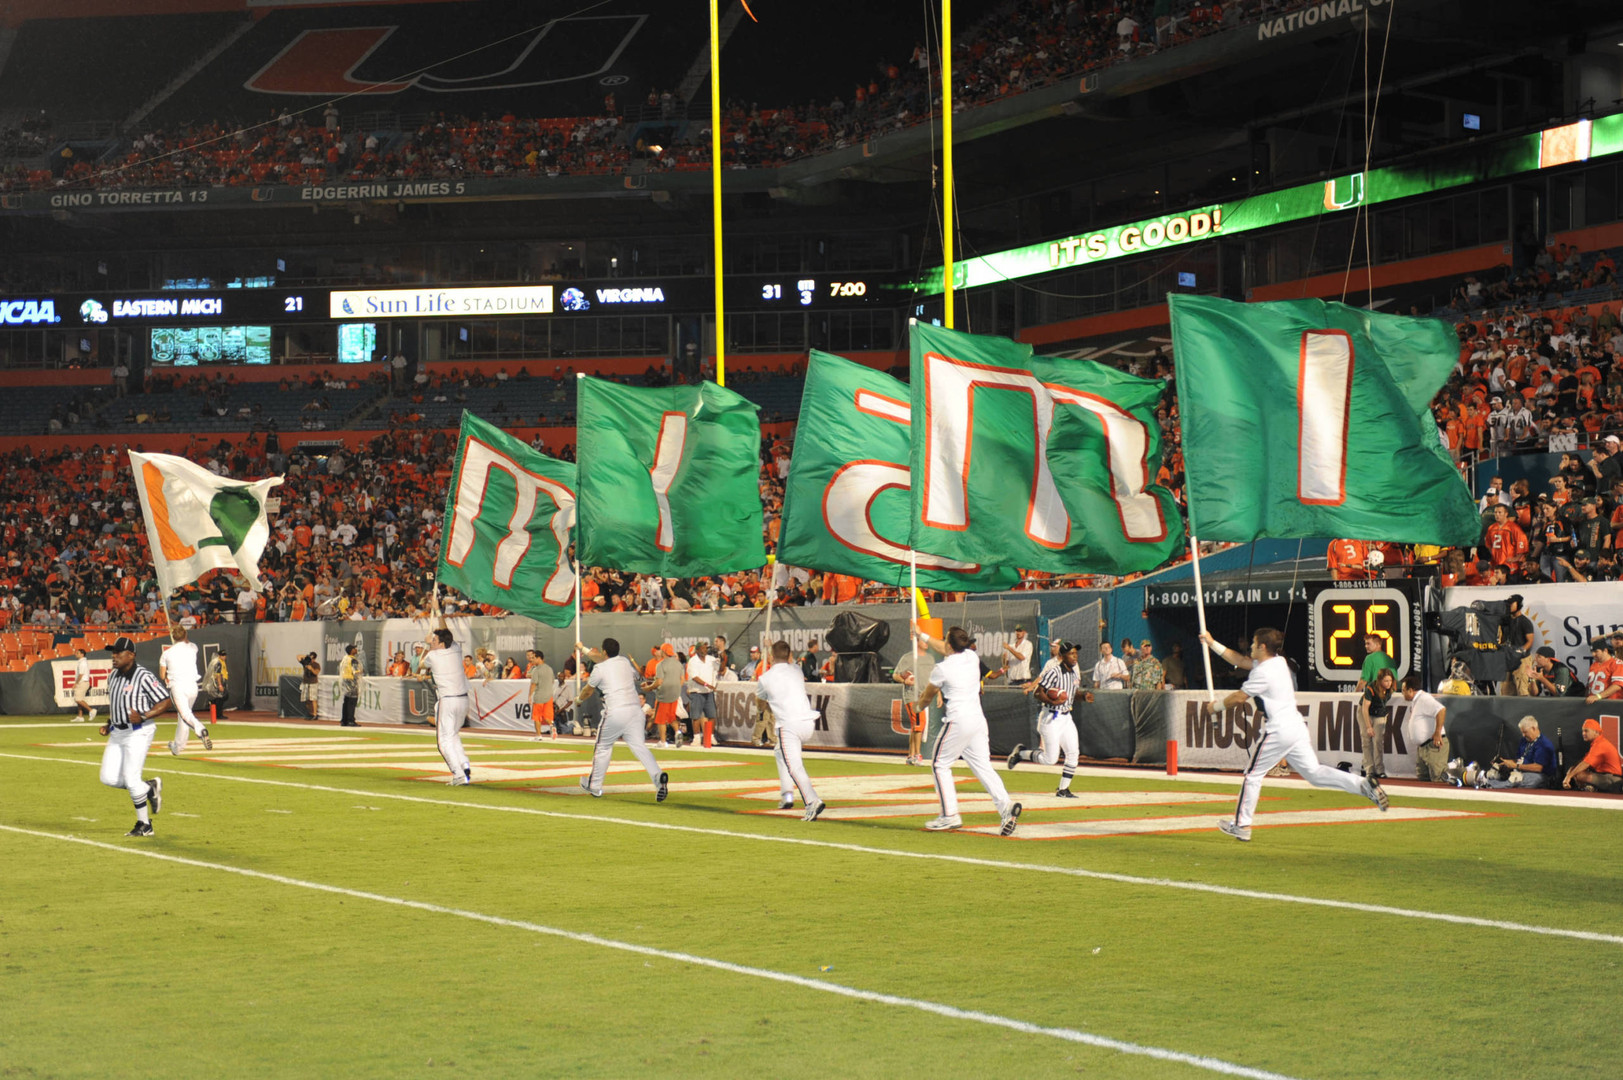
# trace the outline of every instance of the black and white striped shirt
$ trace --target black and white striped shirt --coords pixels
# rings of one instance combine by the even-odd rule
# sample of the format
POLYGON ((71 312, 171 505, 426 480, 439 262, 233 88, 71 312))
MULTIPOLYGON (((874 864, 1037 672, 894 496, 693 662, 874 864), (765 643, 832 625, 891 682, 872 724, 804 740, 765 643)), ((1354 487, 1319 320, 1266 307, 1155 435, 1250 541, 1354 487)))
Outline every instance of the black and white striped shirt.
POLYGON ((1051 704, 1045 701, 1039 719, 1044 720, 1070 715, 1072 708, 1072 703, 1079 687, 1081 675, 1079 668, 1066 669, 1062 663, 1055 663, 1045 669, 1039 678, 1039 686, 1044 689, 1058 692, 1064 695, 1063 700, 1058 704, 1051 704))
POLYGON ((151 671, 137 663, 133 665, 127 676, 115 668, 110 672, 106 686, 109 700, 110 727, 120 729, 130 727, 130 714, 137 711, 143 715, 156 704, 169 698, 169 692, 151 671))

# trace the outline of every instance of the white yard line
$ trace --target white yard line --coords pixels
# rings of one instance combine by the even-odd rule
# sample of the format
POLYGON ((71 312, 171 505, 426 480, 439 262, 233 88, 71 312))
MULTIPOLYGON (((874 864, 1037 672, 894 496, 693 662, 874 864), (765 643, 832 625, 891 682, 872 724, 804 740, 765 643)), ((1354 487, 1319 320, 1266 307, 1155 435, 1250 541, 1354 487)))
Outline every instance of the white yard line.
MULTIPOLYGON (((1104 881, 1140 887, 1154 887, 1273 902, 1289 903, 1420 920, 1623 946, 1623 935, 1551 927, 1393 906, 1237 888, 1201 882, 1149 877, 1055 865, 1036 864, 935 852, 910 851, 796 837, 739 832, 730 830, 584 814, 330 786, 264 778, 168 768, 152 770, 159 773, 313 791, 431 805, 525 815, 600 825, 612 825, 719 837, 749 842, 783 844, 896 858, 926 860, 1006 871, 1017 870, 1104 881)), ((95 767, 98 762, 3 753, 0 757, 95 767)))
POLYGON ((474 911, 316 882, 229 865, 161 853, 129 845, 116 845, 68 835, 1 825, 0 830, 32 837, 76 844, 124 855, 134 855, 194 868, 218 871, 283 885, 483 923, 757 979, 767 980, 843 997, 929 1013, 950 1019, 972 1022, 1091 1046, 1099 1049, 1181 1064, 1215 1073, 1259 1080, 1291 1080, 1289 1076, 1204 1056, 1123 1041, 1068 1028, 1053 1027, 930 1001, 860 989, 824 980, 687 953, 671 951, 474 911))

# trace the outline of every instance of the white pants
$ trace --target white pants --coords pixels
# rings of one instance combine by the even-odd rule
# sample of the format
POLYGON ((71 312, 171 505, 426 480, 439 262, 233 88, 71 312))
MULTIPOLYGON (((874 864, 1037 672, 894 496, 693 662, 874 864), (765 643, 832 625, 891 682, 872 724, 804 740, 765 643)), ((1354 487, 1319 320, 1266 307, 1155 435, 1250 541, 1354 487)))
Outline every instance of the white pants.
POLYGON ((992 798, 1000 815, 1008 810, 1010 801, 1007 791, 991 765, 988 728, 985 721, 948 719, 945 723, 937 742, 932 764, 935 782, 943 816, 952 817, 958 815, 958 801, 951 766, 961 758, 969 765, 971 771, 992 798))
POLYGON ((780 788, 780 801, 789 800, 797 787, 805 806, 810 807, 818 801, 818 797, 803 763, 803 744, 811 738, 815 728, 815 721, 810 719, 787 722, 777 722, 775 756, 780 788))
POLYGON ((1039 718, 1040 748, 1032 759, 1044 765, 1054 765, 1063 755, 1065 767, 1072 769, 1076 767, 1079 755, 1079 735, 1071 714, 1065 713, 1051 718, 1046 715, 1039 718))
POLYGON ((451 773, 453 780, 466 776, 471 769, 471 764, 463 748, 460 731, 468 711, 468 696, 438 697, 436 707, 437 746, 451 773))
POLYGON ((149 720, 139 728, 113 729, 109 734, 100 769, 100 781, 103 785, 126 789, 137 808, 145 806, 149 786, 141 775, 148 752, 157 730, 157 723, 149 720))
POLYGON ((645 769, 652 783, 657 787, 661 771, 645 740, 645 716, 640 707, 623 709, 605 710, 598 729, 588 786, 593 793, 601 793, 615 741, 623 741, 645 769))
POLYGON ((201 735, 205 726, 194 716, 193 707, 199 691, 197 687, 170 686, 171 698, 175 707, 177 719, 174 741, 179 750, 184 751, 190 736, 194 732, 201 735))
POLYGON ((1354 795, 1364 795, 1364 780, 1350 773, 1321 764, 1315 754, 1306 724, 1298 718, 1288 717, 1281 720, 1270 718, 1266 721, 1263 737, 1256 743, 1251 761, 1244 776, 1234 821, 1239 827, 1251 826, 1263 778, 1283 757, 1298 774, 1315 787, 1338 789, 1354 795))

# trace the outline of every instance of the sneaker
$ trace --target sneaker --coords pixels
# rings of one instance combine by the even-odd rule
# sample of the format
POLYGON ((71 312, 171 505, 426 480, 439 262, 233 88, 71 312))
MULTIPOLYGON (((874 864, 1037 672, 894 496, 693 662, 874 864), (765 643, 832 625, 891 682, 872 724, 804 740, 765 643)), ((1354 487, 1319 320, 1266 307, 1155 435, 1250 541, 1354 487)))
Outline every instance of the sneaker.
POLYGON ((178 742, 174 740, 170 740, 167 745, 170 753, 174 756, 180 756, 181 752, 178 742))
POLYGON ((1070 799, 1074 800, 1079 797, 1068 788, 1058 788, 1055 793, 1055 797, 1063 799, 1070 799))
POLYGON ((1383 812, 1387 812, 1389 805, 1388 797, 1381 785, 1377 782, 1366 779, 1364 793, 1365 797, 1370 799, 1383 812))
POLYGON ((1009 754, 1006 760, 1006 768, 1011 771, 1015 769, 1021 758, 1020 756, 1025 749, 1025 744, 1017 744, 1013 751, 1009 754))
POLYGON ((1023 809, 1021 802, 1015 802, 1011 806, 1007 814, 1003 815, 999 835, 1005 837, 1010 836, 1014 833, 1023 809))
POLYGON ((963 823, 960 815, 943 815, 929 821, 924 826, 927 830, 936 831, 946 831, 960 829, 963 823))
POLYGON ((657 744, 656 748, 663 749, 667 749, 671 747, 668 741, 662 741, 661 743, 657 744))
POLYGON ((582 790, 596 798, 602 798, 602 791, 593 791, 589 785, 589 777, 582 777, 578 784, 582 790))
POLYGON ((806 809, 803 820, 807 822, 815 821, 825 809, 825 804, 822 800, 818 800, 806 809))
POLYGON ((792 796, 784 796, 780 795, 779 807, 779 811, 792 810, 794 805, 794 800, 792 796))
POLYGON ((202 741, 205 750, 212 750, 213 746, 211 735, 207 727, 203 727, 198 733, 202 741))
POLYGON ((1220 821, 1218 827, 1220 831, 1240 841, 1251 841, 1251 828, 1247 826, 1241 826, 1231 820, 1220 821))
POLYGON ((86 722, 91 723, 95 723, 99 710, 92 708, 90 711, 86 722))
POLYGON ((75 723, 83 723, 87 722, 87 718, 85 716, 75 715, 70 722, 75 723))
POLYGON ((154 835, 154 831, 153 827, 150 823, 137 821, 132 829, 124 835, 131 837, 148 837, 154 835))
POLYGON ((148 801, 151 815, 156 816, 160 813, 162 804, 162 779, 157 776, 148 781, 149 787, 148 801))
POLYGON ((662 771, 659 776, 657 788, 656 801, 661 803, 667 800, 668 792, 668 773, 662 771))

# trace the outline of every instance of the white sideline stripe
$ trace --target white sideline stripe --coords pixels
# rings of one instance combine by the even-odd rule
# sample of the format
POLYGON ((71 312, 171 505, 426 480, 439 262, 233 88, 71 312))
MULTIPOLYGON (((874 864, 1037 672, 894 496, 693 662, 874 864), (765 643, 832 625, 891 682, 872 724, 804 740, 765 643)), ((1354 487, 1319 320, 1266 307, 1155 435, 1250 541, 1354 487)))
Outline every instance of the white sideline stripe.
MULTIPOLYGON (((1020 870, 1105 881, 1135 886, 1165 888, 1241 898, 1297 904, 1618 945, 1623 945, 1623 935, 1539 926, 1500 920, 1351 901, 1252 890, 1193 881, 1146 877, 1072 867, 1018 862, 932 852, 919 852, 829 841, 751 833, 703 827, 481 803, 260 778, 164 768, 152 772, 333 793, 351 797, 355 795, 463 809, 479 809, 596 824, 607 824, 893 857, 941 862, 1002 870, 1020 870)), ((24 755, 0 752, 0 757, 97 767, 97 762, 24 755)))
POLYGON ((1040 1035, 1121 1053, 1179 1063, 1221 1074, 1263 1080, 1294 1080, 1287 1075, 1227 1062, 1220 1059, 1122 1041, 1069 1028, 1051 1027, 940 1003, 855 988, 822 980, 685 953, 656 948, 484 913, 342 887, 218 863, 96 841, 86 838, 0 824, 0 830, 32 837, 69 842, 120 854, 135 855, 195 868, 215 870, 279 884, 489 924, 750 977, 773 981, 849 998, 921 1011, 952 1019, 980 1023, 1034 1035, 1040 1035))

